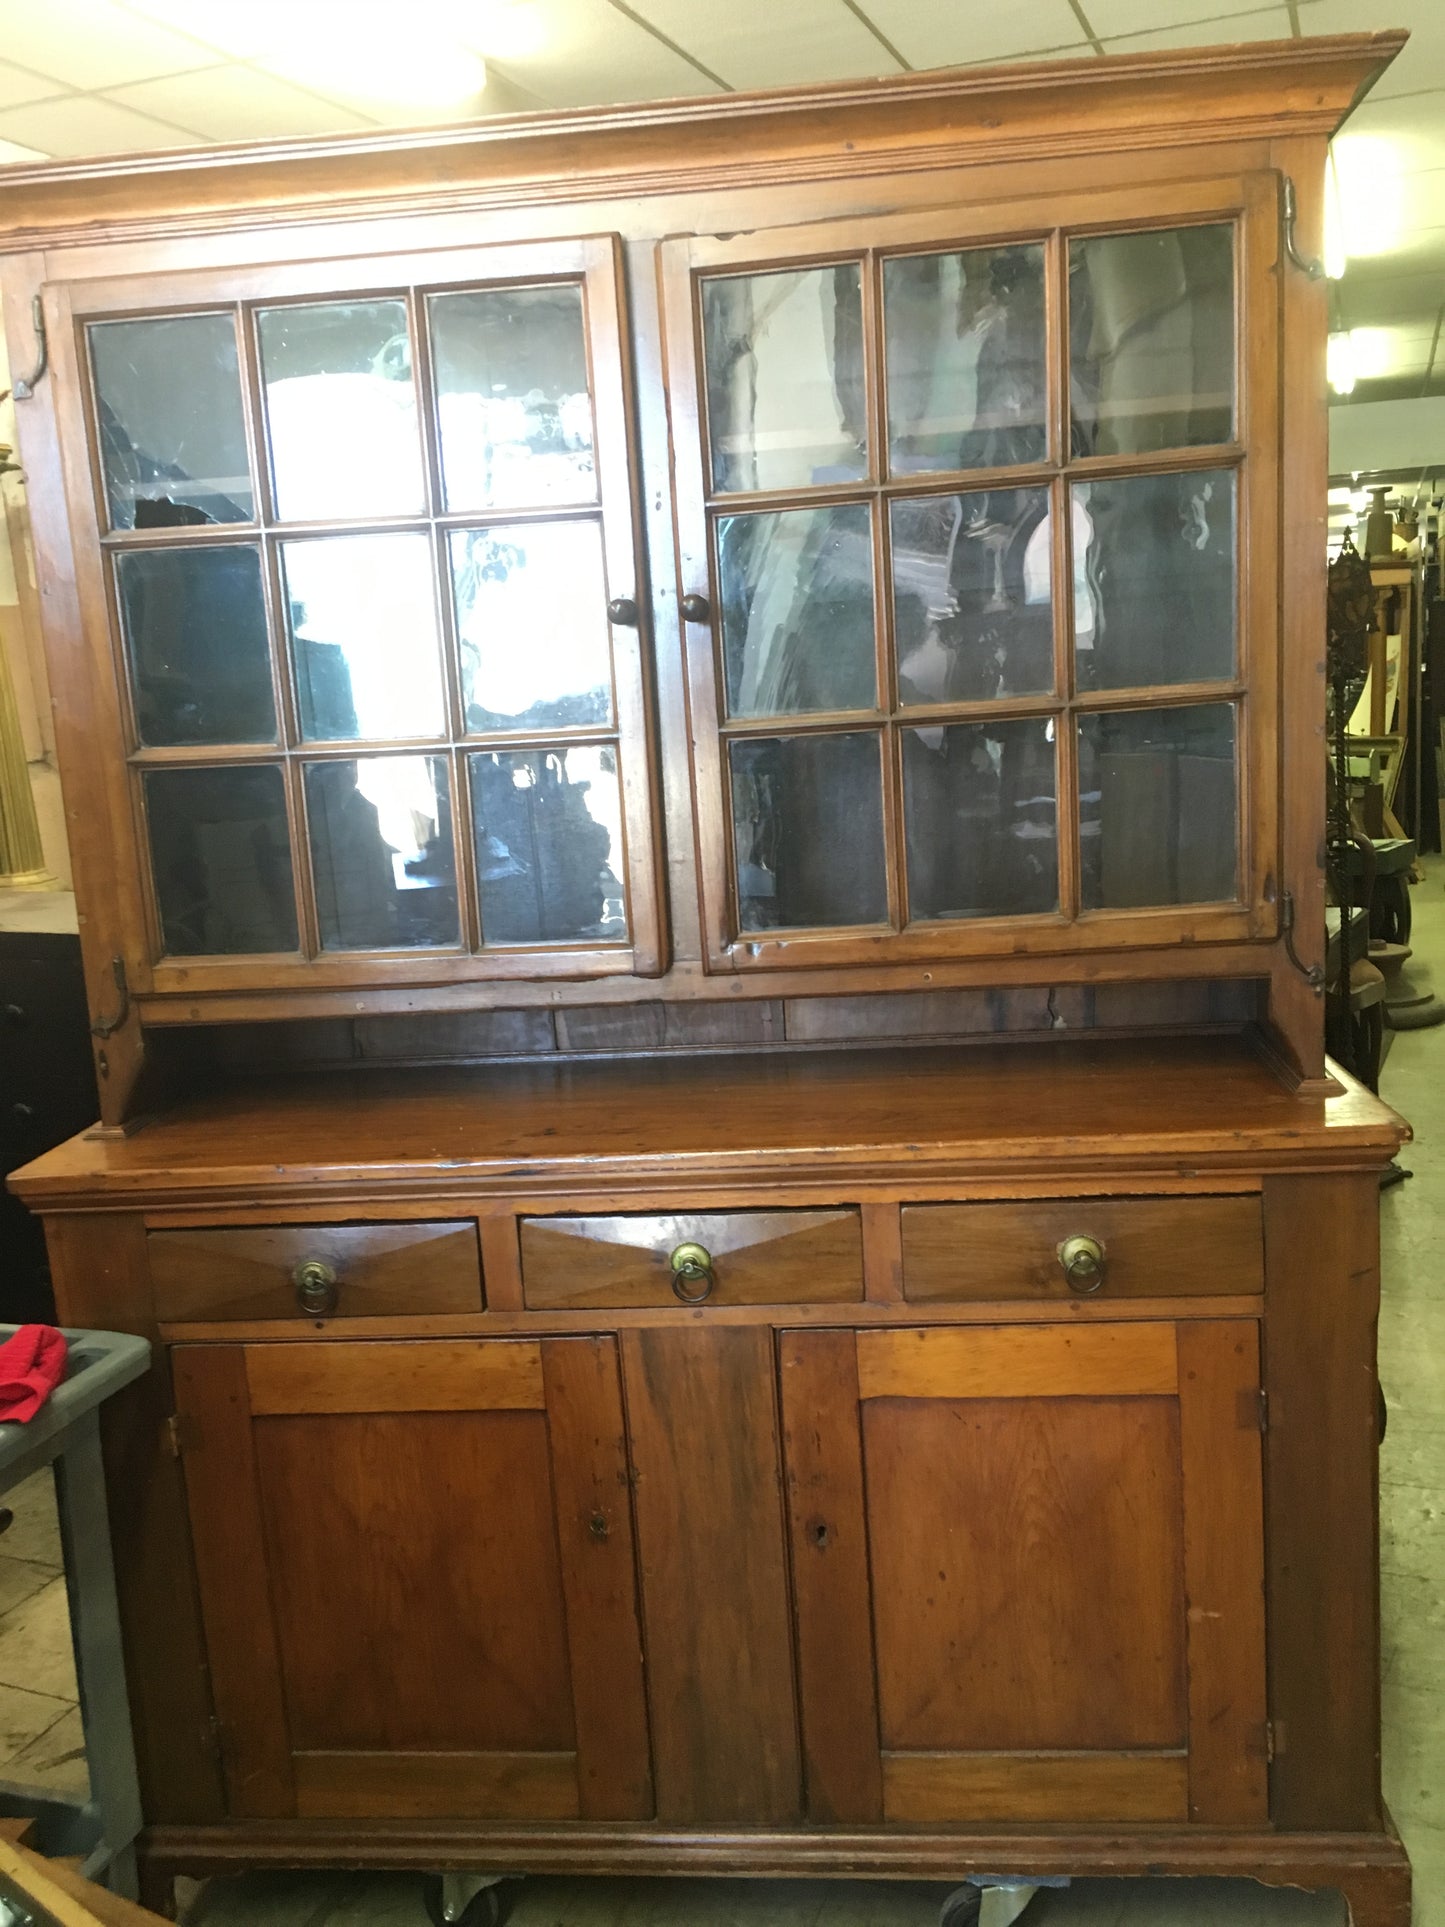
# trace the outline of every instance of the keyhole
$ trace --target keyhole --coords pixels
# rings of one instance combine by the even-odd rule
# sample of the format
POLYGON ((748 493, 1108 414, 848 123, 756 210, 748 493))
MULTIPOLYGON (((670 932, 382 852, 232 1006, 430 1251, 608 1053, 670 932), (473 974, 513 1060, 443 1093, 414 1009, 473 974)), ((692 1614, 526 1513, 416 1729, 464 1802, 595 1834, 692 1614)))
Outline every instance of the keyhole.
POLYGON ((820 1549, 826 1548, 830 1538, 829 1528, 826 1523, 821 1521, 814 1523, 810 1529, 812 1540, 815 1546, 820 1549))
POLYGON ((589 1530, 592 1537, 599 1542, 606 1541, 609 1531, 608 1523, 605 1514, 599 1510, 594 1512, 589 1521, 589 1530))

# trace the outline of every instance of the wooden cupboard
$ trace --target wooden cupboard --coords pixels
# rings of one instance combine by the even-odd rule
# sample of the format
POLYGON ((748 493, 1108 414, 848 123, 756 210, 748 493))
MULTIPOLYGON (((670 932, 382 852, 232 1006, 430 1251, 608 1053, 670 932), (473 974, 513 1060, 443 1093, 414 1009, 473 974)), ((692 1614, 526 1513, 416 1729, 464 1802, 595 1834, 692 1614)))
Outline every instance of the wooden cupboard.
POLYGON ((1377 1177, 1404 1127, 1324 1061, 1322 1035, 1323 288, 1314 273, 1325 141, 1400 42, 1384 34, 998 70, 11 173, 0 236, 12 360, 45 362, 19 409, 82 914, 103 1122, 13 1180, 45 1220, 63 1317, 148 1334, 157 1364, 114 1418, 107 1446, 152 1877, 254 1865, 889 1874, 1219 1872, 1344 1891, 1364 1927, 1408 1920, 1408 1865, 1379 1799, 1376 1526, 1377 1177))

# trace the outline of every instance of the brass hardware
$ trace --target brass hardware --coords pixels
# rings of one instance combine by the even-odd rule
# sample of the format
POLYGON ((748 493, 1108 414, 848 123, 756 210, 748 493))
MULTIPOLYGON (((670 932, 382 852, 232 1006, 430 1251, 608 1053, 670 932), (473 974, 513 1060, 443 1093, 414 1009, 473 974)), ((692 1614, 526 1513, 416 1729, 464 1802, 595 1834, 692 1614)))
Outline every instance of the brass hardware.
POLYGON ((336 1274, 332 1267, 319 1260, 312 1259, 299 1263, 292 1272, 292 1280, 298 1300, 303 1310, 312 1315, 320 1316, 328 1314, 335 1309, 338 1294, 336 1274))
POLYGON ((1283 181, 1283 226, 1285 250, 1289 261, 1311 281, 1324 278, 1325 270, 1321 261, 1304 257, 1298 249, 1296 238, 1296 225, 1297 215, 1296 192, 1292 179, 1286 175, 1283 181))
POLYGON ((130 1013, 130 1001, 125 962, 121 957, 114 957, 111 964, 111 975, 120 999, 114 1017, 98 1019, 91 1026, 92 1035, 103 1040, 108 1039, 126 1023, 130 1013))
POLYGON ((684 1303, 695 1304, 703 1302, 713 1290, 715 1282, 711 1254, 698 1243, 681 1243, 671 1252, 670 1261, 674 1294, 684 1303), (700 1285, 701 1289, 689 1289, 700 1285))
POLYGON ((607 606, 609 620, 614 625, 634 628, 638 626, 638 607, 636 601, 630 597, 623 596, 611 599, 607 606))
POLYGON ((32 322, 36 339, 37 355, 36 364, 30 375, 16 378, 13 383, 12 391, 15 401, 27 400, 33 397, 35 387, 47 372, 48 364, 48 345, 42 300, 38 294, 32 300, 32 322))
POLYGON ((709 599, 701 594, 690 593, 683 596, 680 607, 683 617, 688 622, 701 624, 709 621, 711 614, 709 599))
POLYGON ((1058 1257, 1070 1289, 1081 1294, 1088 1294, 1099 1290, 1104 1283, 1106 1270, 1105 1248, 1097 1239, 1084 1235, 1075 1235, 1063 1241, 1057 1248, 1058 1257))

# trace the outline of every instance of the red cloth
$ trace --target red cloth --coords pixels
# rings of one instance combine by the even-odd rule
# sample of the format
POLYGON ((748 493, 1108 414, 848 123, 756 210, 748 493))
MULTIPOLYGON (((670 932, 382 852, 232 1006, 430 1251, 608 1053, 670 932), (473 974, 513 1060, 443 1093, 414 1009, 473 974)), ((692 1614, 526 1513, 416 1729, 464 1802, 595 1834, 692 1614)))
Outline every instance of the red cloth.
POLYGON ((9 1340, 0 1345, 0 1421, 27 1422, 35 1416, 64 1375, 68 1349, 65 1337, 59 1330, 45 1325, 29 1324, 19 1328, 9 1340))

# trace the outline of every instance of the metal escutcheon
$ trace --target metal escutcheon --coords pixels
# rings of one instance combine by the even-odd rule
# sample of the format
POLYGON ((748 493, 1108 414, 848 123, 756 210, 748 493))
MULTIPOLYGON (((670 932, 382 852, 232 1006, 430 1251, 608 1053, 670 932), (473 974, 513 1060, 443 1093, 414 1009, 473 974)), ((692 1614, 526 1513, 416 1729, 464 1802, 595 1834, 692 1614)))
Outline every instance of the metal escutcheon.
POLYGON ((674 1294, 685 1304, 699 1304, 709 1296, 716 1282, 710 1253, 698 1243, 681 1243, 671 1252, 670 1261, 674 1294))
POLYGON ((338 1296, 338 1283, 335 1271, 323 1261, 313 1259, 300 1262, 293 1271, 292 1280, 300 1307, 310 1315, 327 1315, 335 1309, 338 1296))
POLYGON ((1083 1294, 1095 1292, 1104 1284, 1106 1269, 1106 1258, 1104 1245, 1090 1236, 1076 1235, 1061 1242, 1057 1248, 1057 1254, 1070 1290, 1083 1294))

